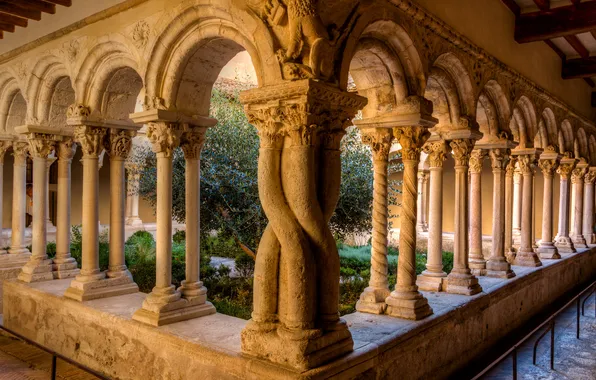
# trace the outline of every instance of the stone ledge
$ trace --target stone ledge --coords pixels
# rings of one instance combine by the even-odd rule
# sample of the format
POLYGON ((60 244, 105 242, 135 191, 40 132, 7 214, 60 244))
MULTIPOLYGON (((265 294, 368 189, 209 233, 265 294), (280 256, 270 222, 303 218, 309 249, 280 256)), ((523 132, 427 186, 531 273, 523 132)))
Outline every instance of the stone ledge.
POLYGON ((4 286, 4 323, 7 327, 92 368, 104 372, 109 376, 125 379, 154 378, 159 374, 164 378, 272 379, 283 378, 349 378, 356 377, 398 378, 445 377, 459 369, 502 337, 528 320, 551 302, 578 284, 592 278, 596 272, 596 248, 579 253, 563 254, 563 260, 544 260, 544 266, 537 268, 512 267, 518 276, 513 279, 479 278, 484 292, 471 297, 444 293, 424 292, 436 314, 417 322, 378 315, 355 313, 345 316, 354 339, 354 352, 319 368, 301 373, 242 355, 240 351, 240 333, 246 322, 233 317, 217 314, 156 328, 133 321, 132 315, 142 304, 145 294, 137 293, 79 303, 62 297, 71 280, 59 280, 30 284, 7 280, 4 286))

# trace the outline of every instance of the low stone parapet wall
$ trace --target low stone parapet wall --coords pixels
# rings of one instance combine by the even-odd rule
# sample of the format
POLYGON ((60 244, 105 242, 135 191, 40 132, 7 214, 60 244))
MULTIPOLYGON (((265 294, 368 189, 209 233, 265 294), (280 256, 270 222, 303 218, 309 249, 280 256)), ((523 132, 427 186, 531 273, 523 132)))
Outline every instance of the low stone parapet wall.
POLYGON ((446 377, 482 353, 498 340, 527 321, 559 297, 581 283, 587 282, 596 275, 596 248, 575 254, 564 254, 562 260, 544 260, 544 266, 537 268, 512 267, 518 276, 510 280, 479 278, 484 292, 472 297, 440 293, 423 292, 435 312, 430 318, 416 322, 384 316, 356 313, 345 316, 354 338, 354 353, 312 371, 299 373, 242 355, 240 349, 240 332, 247 322, 233 317, 217 314, 157 328, 147 326, 132 320, 132 313, 141 306, 145 294, 139 293, 80 303, 61 297, 71 281, 61 280, 29 284, 8 280, 4 285, 4 323, 6 327, 91 368, 120 379, 182 379, 186 378, 215 379, 345 378, 410 379, 446 377))

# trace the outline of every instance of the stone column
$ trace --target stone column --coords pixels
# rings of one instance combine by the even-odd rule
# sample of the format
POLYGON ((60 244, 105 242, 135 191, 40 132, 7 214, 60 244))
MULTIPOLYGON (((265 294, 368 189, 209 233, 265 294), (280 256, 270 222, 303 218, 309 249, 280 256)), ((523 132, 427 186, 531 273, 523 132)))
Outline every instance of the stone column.
POLYGON ((483 161, 486 156, 485 152, 479 149, 476 149, 471 152, 469 164, 470 188, 470 249, 469 264, 472 274, 477 276, 486 275, 486 262, 482 250, 482 203, 481 180, 483 161))
POLYGON ((557 247, 555 247, 553 240, 553 177, 559 162, 560 156, 556 153, 554 149, 553 149, 542 154, 538 164, 543 174, 544 179, 543 198, 542 233, 541 241, 537 251, 540 255, 540 259, 561 259, 557 247))
POLYGON ((101 280, 105 280, 105 273, 100 271, 99 262, 99 166, 98 159, 103 150, 103 143, 107 130, 103 126, 85 125, 76 125, 75 130, 75 139, 81 146, 83 157, 82 222, 82 255, 81 270, 63 296, 79 301, 84 301, 96 298, 95 294, 101 291, 101 280))
POLYGON ((443 198, 443 164, 447 151, 446 141, 428 142, 424 147, 425 152, 429 155, 430 173, 429 216, 427 261, 426 268, 418 277, 417 281, 418 289, 437 292, 443 290, 443 284, 444 280, 447 276, 443 269, 442 256, 442 224, 443 220, 442 216, 443 198))
POLYGON ((584 187, 583 222, 582 232, 587 244, 589 245, 596 244, 596 236, 593 231, 594 221, 594 183, 596 179, 596 167, 591 167, 584 178, 584 187))
POLYGON ((139 192, 140 170, 137 165, 131 164, 125 166, 126 167, 128 177, 127 179, 128 184, 126 204, 126 225, 142 227, 143 223, 139 216, 139 192))
POLYGON ((514 264, 522 266, 530 266, 534 267, 542 265, 538 256, 534 251, 532 240, 532 222, 533 200, 533 195, 532 186, 536 160, 535 153, 530 154, 522 154, 518 156, 520 170, 523 176, 522 220, 521 231, 521 242, 519 250, 515 258, 514 264))
POLYGON ((511 269, 510 263, 506 261, 505 252, 505 205, 506 201, 505 192, 505 173, 509 160, 510 150, 505 148, 494 148, 489 151, 493 176, 493 213, 492 246, 491 255, 486 265, 487 269, 487 276, 501 278, 511 278, 516 275, 511 269))
POLYGON ((576 160, 569 157, 569 153, 561 161, 557 170, 557 172, 560 176, 559 216, 558 229, 555 245, 557 248, 559 253, 571 253, 576 252, 574 245, 569 236, 569 180, 572 172, 576 164, 576 160))
POLYGON ((55 231, 56 229, 52 222, 50 218, 50 196, 49 198, 50 192, 49 188, 50 178, 50 168, 52 164, 56 161, 56 157, 48 157, 47 162, 46 179, 48 184, 46 194, 45 200, 46 208, 46 231, 55 231))
POLYGON ((388 282, 388 261, 387 257, 388 231, 388 158, 392 140, 392 130, 388 128, 362 129, 362 141, 370 146, 373 154, 373 169, 374 173, 373 192, 372 229, 371 266, 369 285, 362 293, 356 305, 356 309, 361 312, 380 314, 384 313, 386 306, 385 300, 390 294, 388 282))
POLYGON ((259 163, 259 193, 262 206, 269 222, 260 241, 255 265, 253 313, 241 336, 243 354, 260 358, 302 371, 318 366, 353 350, 353 344, 350 332, 338 313, 339 289, 339 257, 336 245, 328 224, 339 198, 341 173, 340 142, 353 115, 366 103, 365 99, 321 82, 309 80, 298 80, 273 86, 244 91, 240 97, 249 121, 257 128, 260 138, 259 163))
POLYGON ((426 221, 427 205, 427 193, 426 188, 428 183, 428 179, 429 173, 424 170, 418 170, 418 179, 417 216, 417 230, 421 232, 428 232, 428 225, 426 221))
POLYGON ((468 167, 471 153, 475 143, 475 139, 467 138, 469 139, 455 139, 450 143, 455 161, 455 213, 454 259, 453 268, 446 280, 446 291, 450 293, 469 295, 477 294, 482 291, 477 279, 472 273, 468 265, 468 226, 468 188, 467 184, 468 172, 468 167))
POLYGON ((4 238, 2 225, 3 223, 3 188, 4 166, 4 160, 6 152, 12 147, 12 141, 4 141, 0 140, 0 256, 8 253, 5 248, 7 243, 4 238))
POLYGON ((522 212, 523 184, 522 179, 523 177, 520 169, 516 168, 514 172, 513 181, 513 212, 512 216, 513 230, 513 236, 521 236, 522 216, 522 212))
POLYGON ((194 307, 196 314, 205 315, 216 313, 215 307, 211 303, 206 301, 207 288, 203 284, 199 277, 200 271, 200 156, 205 139, 205 135, 208 126, 194 126, 184 133, 181 138, 181 147, 184 153, 186 165, 185 179, 186 185, 185 193, 186 221, 186 250, 185 254, 186 276, 179 289, 184 299, 188 300, 190 306, 194 307))
POLYGON ((13 196, 12 219, 11 245, 9 251, 10 254, 29 254, 29 251, 26 247, 25 239, 26 219, 26 176, 27 158, 29 147, 28 142, 13 142, 13 155, 14 159, 13 170, 13 196))
POLYGON ((573 206, 571 238, 575 248, 588 248, 582 232, 583 204, 584 176, 588 173, 588 164, 582 159, 577 164, 575 169, 573 170, 571 178, 572 186, 572 201, 571 208, 573 206))
POLYGON ((404 165, 403 178, 403 186, 399 243, 400 254, 398 260, 397 284, 394 291, 386 298, 387 308, 387 314, 408 319, 419 320, 433 313, 426 298, 419 292, 416 283, 416 212, 416 201, 417 185, 416 176, 422 147, 430 135, 425 127, 399 127, 394 129, 394 136, 401 146, 402 160, 404 165))
POLYGON ((516 252, 513 246, 513 204, 514 182, 514 174, 517 163, 517 158, 512 156, 511 156, 506 168, 505 185, 505 254, 508 261, 512 263, 516 252))
POLYGON ((127 129, 111 128, 104 139, 104 148, 110 159, 110 218, 109 241, 109 266, 106 274, 107 278, 104 282, 108 292, 104 294, 96 294, 96 298, 137 292, 138 288, 126 266, 125 259, 125 202, 126 198, 125 179, 125 161, 130 153, 132 145, 132 139, 136 133, 136 129, 127 129))
POLYGON ((47 172, 48 168, 47 163, 48 156, 54 148, 55 142, 51 135, 32 133, 28 133, 28 138, 30 146, 30 150, 33 160, 33 191, 32 250, 32 254, 29 260, 22 269, 17 279, 26 282, 34 282, 54 279, 52 272, 52 260, 48 258, 46 250, 47 245, 46 214, 46 197, 48 184, 47 179, 47 172))
POLYGON ((56 230, 56 255, 53 261, 54 278, 60 279, 74 277, 80 273, 76 260, 72 258, 70 253, 71 215, 71 168, 72 160, 76 152, 77 146, 72 138, 68 138, 57 144, 56 149, 58 160, 57 207, 56 230))

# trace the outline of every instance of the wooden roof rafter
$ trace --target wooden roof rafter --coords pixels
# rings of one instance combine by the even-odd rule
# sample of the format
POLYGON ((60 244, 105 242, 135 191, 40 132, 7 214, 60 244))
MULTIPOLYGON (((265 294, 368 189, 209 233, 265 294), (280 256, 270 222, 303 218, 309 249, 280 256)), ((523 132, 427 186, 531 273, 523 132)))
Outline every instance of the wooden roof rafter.
POLYGON ((57 5, 68 7, 72 6, 72 0, 0 0, 0 39, 4 38, 2 32, 4 31, 14 33, 16 25, 23 28, 28 26, 28 20, 32 20, 41 21, 42 13, 55 14, 57 5))

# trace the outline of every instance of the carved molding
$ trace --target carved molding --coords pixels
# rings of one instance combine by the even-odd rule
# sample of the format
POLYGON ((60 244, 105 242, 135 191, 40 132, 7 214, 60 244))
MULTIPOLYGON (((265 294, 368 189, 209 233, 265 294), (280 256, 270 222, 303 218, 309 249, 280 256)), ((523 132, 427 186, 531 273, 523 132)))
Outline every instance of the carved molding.
POLYGON ((516 170, 517 158, 517 157, 512 156, 507 164, 506 169, 506 176, 512 178, 513 178, 516 170))
POLYGON ((29 153, 29 143, 25 142, 14 142, 12 146, 13 148, 13 153, 12 153, 15 158, 15 162, 18 160, 25 161, 29 153))
POLYGON ((54 149, 55 141, 48 139, 42 138, 38 138, 32 137, 34 138, 29 138, 30 149, 30 153, 32 157, 37 158, 42 158, 47 159, 49 155, 54 149))
POLYGON ((519 167, 520 171, 523 176, 530 175, 532 175, 534 172, 536 164, 536 160, 533 155, 519 155, 518 158, 519 167))
POLYGON ((591 170, 589 171, 588 171, 584 177, 584 183, 588 185, 593 185, 596 179, 596 172, 591 170))

